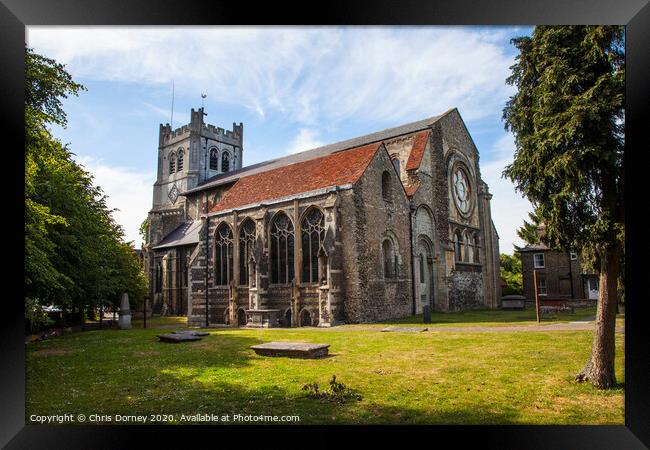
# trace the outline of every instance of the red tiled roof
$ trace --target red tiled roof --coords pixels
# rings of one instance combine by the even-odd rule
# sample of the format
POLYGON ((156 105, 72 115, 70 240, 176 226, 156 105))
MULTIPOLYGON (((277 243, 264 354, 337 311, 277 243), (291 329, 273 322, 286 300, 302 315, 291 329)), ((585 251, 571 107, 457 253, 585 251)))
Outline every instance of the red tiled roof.
POLYGON ((406 167, 407 171, 419 168, 421 163, 428 140, 430 134, 430 130, 426 130, 417 133, 414 138, 412 147, 406 167))
POLYGON ((277 199, 296 194, 329 187, 354 183, 359 179, 377 151, 383 143, 377 142, 317 158, 280 167, 271 170, 242 177, 225 193, 220 201, 210 211, 217 212, 252 204, 277 199))
POLYGON ((420 184, 419 180, 409 183, 405 186, 405 192, 408 197, 412 197, 419 188, 420 184))

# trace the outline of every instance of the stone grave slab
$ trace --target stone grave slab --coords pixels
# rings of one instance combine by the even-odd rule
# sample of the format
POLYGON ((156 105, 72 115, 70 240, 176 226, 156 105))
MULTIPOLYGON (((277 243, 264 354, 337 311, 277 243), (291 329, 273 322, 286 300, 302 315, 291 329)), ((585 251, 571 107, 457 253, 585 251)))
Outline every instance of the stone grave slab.
POLYGON ((428 331, 428 328, 424 327, 389 327, 381 329, 382 332, 423 332, 428 331))
POLYGON ((210 333, 204 331, 190 330, 180 330, 176 331, 173 331, 172 334, 186 334, 194 336, 208 336, 209 334, 210 333))
POLYGON ((329 344, 298 343, 294 342, 270 342, 267 343, 256 345, 249 347, 252 349, 259 355, 277 357, 303 358, 310 359, 321 358, 328 355, 329 344))
POLYGON ((193 335, 186 333, 169 333, 167 334, 162 334, 157 336, 161 342, 170 343, 174 343, 187 342, 201 340, 203 337, 193 335))

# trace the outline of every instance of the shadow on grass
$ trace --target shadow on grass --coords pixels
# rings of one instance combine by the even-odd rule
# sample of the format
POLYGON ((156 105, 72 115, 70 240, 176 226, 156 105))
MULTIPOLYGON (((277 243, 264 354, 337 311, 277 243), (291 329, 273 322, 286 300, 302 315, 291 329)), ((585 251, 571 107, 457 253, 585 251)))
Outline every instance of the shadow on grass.
MULTIPOLYGON (((363 399, 359 400, 352 398, 342 403, 329 400, 309 397, 302 387, 311 381, 306 377, 303 383, 296 383, 295 388, 289 388, 266 384, 254 387, 243 386, 234 382, 210 382, 200 381, 199 377, 191 378, 180 376, 178 381, 195 383, 194 389, 199 397, 203 399, 200 412, 218 415, 243 416, 299 416, 299 421, 290 424, 459 424, 517 424, 520 416, 519 412, 513 409, 494 411, 494 407, 488 404, 452 406, 446 398, 446 404, 436 405, 435 399, 421 407, 413 407, 381 404, 363 399)), ((274 423, 273 421, 231 420, 212 424, 227 424, 274 423)), ((196 405, 178 405, 178 409, 185 410, 186 415, 196 414, 196 405)), ((201 423, 189 421, 181 424, 194 424, 201 423)), ((348 386, 355 392, 359 392, 352 386, 348 386)), ((286 425, 288 422, 275 422, 286 425)))

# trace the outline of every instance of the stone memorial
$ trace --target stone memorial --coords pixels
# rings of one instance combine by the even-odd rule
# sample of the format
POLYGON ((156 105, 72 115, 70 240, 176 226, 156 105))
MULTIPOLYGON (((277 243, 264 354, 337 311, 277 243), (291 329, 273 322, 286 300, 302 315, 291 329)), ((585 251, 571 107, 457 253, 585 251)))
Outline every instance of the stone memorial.
POLYGON ((401 327, 387 327, 380 330, 383 332, 423 332, 428 331, 428 328, 422 327, 403 327, 399 326, 401 327))
POLYGON ((431 310, 430 305, 424 305, 422 309, 423 309, 423 323, 431 323, 431 310))
POLYGON ((174 334, 186 334, 194 336, 200 336, 198 337, 208 336, 209 334, 210 333, 204 331, 188 330, 178 330, 180 331, 175 331, 171 333, 174 334))
POLYGON ((131 312, 129 302, 129 298, 127 293, 123 293, 121 301, 119 314, 118 325, 120 329, 132 329, 131 318, 131 312))
POLYGON ((303 358, 310 359, 321 358, 328 355, 329 344, 296 343, 292 342, 272 342, 249 347, 254 350, 258 355, 278 357, 303 358))
POLYGON ((186 342, 197 341, 202 339, 202 337, 194 335, 187 333, 170 333, 166 334, 162 334, 157 336, 161 342, 170 343, 175 343, 186 342))

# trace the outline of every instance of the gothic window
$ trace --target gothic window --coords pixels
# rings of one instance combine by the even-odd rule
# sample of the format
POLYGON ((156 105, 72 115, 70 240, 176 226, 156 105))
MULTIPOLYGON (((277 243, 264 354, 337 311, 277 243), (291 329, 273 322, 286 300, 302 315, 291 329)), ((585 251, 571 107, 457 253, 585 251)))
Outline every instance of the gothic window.
POLYGON ((384 272, 384 278, 388 279, 397 277, 397 258, 394 247, 393 242, 388 238, 383 241, 382 246, 382 252, 384 272))
POLYGON ((270 235, 270 254, 271 276, 271 283, 279 283, 288 284, 294 279, 294 262, 293 258, 294 252, 294 228, 289 218, 283 213, 278 213, 272 222, 270 235))
POLYGON ((398 157, 394 157, 391 161, 398 175, 400 174, 400 161, 398 157))
POLYGON ((466 262, 470 262, 470 254, 472 250, 471 248, 472 244, 469 236, 466 232, 463 236, 464 241, 463 244, 464 249, 463 256, 463 261, 466 262))
POLYGON ((474 252, 473 257, 473 261, 474 263, 478 263, 480 262, 479 253, 479 240, 478 235, 474 235, 474 243, 473 248, 474 252))
POLYGON ((421 253, 419 256, 419 267, 420 283, 425 283, 425 266, 424 255, 421 253))
POLYGON ((301 225, 302 247, 302 281, 308 283, 318 283, 318 253, 324 238, 324 216, 320 210, 316 208, 311 208, 307 213, 304 218, 301 225))
POLYGON ((218 151, 216 148, 212 148, 211 150, 210 148, 209 165, 209 169, 212 170, 218 170, 218 151))
POLYGON ((176 156, 175 152, 172 152, 169 156, 169 173, 171 174, 175 172, 175 168, 176 156))
POLYGON ((233 234, 231 228, 226 223, 222 223, 217 229, 215 236, 215 285, 227 285, 231 278, 233 267, 233 234))
POLYGON ((178 153, 177 162, 177 171, 180 172, 183 170, 184 154, 184 153, 183 149, 180 149, 178 153))
POLYGON ((390 175, 388 171, 384 171, 382 174, 382 195, 383 199, 387 201, 391 201, 392 199, 391 186, 391 182, 390 175))
POLYGON ((160 293, 162 290, 162 270, 161 265, 159 262, 156 266, 155 271, 155 293, 160 293))
POLYGON ((222 172, 226 172, 229 171, 230 167, 230 156, 228 152, 224 152, 222 155, 222 166, 221 170, 222 172))
POLYGON ((256 235, 256 230, 254 221, 248 217, 243 223, 240 230, 239 239, 239 254, 240 276, 239 285, 247 285, 249 281, 249 262, 254 246, 256 235))
POLYGON ((462 248, 463 240, 461 235, 459 231, 456 231, 454 235, 454 246, 455 260, 458 261, 462 261, 462 248))

